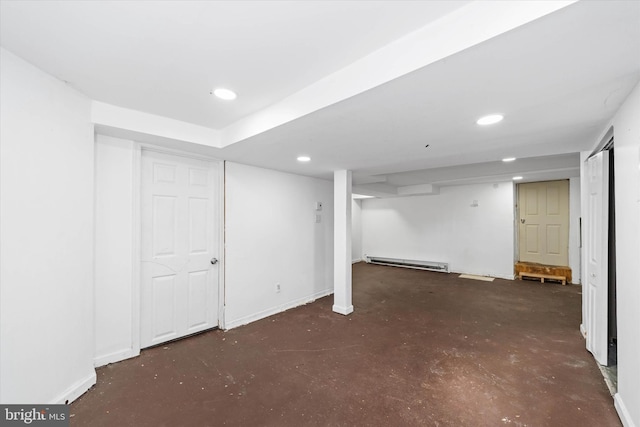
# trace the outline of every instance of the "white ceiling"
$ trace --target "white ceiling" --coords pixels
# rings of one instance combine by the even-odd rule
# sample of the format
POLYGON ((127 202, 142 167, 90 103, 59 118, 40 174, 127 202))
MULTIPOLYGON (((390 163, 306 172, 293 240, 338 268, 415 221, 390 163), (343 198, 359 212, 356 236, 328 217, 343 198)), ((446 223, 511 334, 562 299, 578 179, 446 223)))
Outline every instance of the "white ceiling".
POLYGON ((121 1, 2 1, 1 34, 2 45, 32 63, 79 89, 92 99, 214 128, 221 128, 276 102, 380 47, 462 6, 469 1, 121 1), (222 85, 237 92, 240 98, 234 103, 221 102, 210 96, 210 89, 222 85))
MULTIPOLYGON (((353 169, 358 189, 381 195, 397 193, 398 187, 429 183, 440 185, 471 182, 496 182, 524 172, 527 180, 564 178, 578 174, 578 152, 590 149, 622 102, 640 79, 640 1, 581 1, 408 72, 242 138, 222 149, 192 145, 196 151, 208 152, 224 159, 327 179, 335 169, 353 169), (502 123, 481 129, 474 122, 480 115, 499 111, 506 116, 502 123), (295 158, 302 153, 313 157, 309 164, 296 163, 295 158), (498 160, 511 155, 520 159, 508 165, 498 160)), ((397 40, 447 20, 447 38, 475 30, 462 20, 478 7, 499 6, 508 3, 415 1, 291 2, 17 2, 1 1, 0 40, 3 46, 98 101, 225 131, 291 97, 304 98, 307 89, 333 73, 337 73, 376 52, 393 50, 397 40), (208 95, 213 86, 225 86, 238 91, 238 99, 229 104, 208 95)), ((429 53, 448 43, 439 32, 412 51, 429 53)), ((352 77, 352 83, 385 70, 384 65, 352 77)), ((397 65, 388 60, 389 70, 397 65)))

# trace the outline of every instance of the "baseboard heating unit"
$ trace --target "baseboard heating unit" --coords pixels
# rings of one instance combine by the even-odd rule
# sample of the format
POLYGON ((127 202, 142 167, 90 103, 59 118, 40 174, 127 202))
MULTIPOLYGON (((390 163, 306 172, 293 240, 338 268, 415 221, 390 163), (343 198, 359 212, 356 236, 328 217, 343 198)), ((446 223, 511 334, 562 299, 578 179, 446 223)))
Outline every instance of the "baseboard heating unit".
POLYGON ((443 272, 449 272, 449 267, 448 263, 440 262, 401 259, 370 256, 365 256, 365 261, 368 263, 383 265, 409 268, 443 272))

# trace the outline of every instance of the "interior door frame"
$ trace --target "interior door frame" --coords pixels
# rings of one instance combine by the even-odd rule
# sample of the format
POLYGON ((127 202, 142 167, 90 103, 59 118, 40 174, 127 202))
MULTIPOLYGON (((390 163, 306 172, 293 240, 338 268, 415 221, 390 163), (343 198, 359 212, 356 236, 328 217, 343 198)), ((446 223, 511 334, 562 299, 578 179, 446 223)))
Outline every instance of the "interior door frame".
POLYGON ((514 216, 514 258, 516 262, 521 262, 520 245, 521 238, 520 234, 521 216, 521 210, 520 199, 521 185, 526 184, 561 181, 567 181, 567 199, 568 207, 567 230, 568 234, 567 257, 567 266, 571 267, 571 195, 572 193, 571 178, 554 179, 546 179, 542 178, 541 180, 514 183, 514 199, 515 203, 514 216))
POLYGON ((218 328, 225 329, 224 297, 225 293, 225 236, 224 232, 225 214, 224 196, 225 184, 225 162, 215 157, 193 153, 188 151, 162 147, 150 143, 134 142, 133 147, 133 177, 132 188, 133 200, 132 273, 132 351, 139 356, 141 348, 141 315, 142 303, 141 294, 142 290, 141 279, 142 219, 141 204, 142 182, 142 151, 152 151, 165 154, 218 163, 217 189, 218 219, 218 306, 218 328))

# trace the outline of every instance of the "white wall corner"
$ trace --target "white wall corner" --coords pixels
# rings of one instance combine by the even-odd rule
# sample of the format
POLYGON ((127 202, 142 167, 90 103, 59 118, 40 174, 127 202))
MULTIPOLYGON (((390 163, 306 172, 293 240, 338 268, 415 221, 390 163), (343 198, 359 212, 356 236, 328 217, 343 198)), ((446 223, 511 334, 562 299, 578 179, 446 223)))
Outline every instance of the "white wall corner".
POLYGON ((2 219, 0 226, 1 269, 0 332, 2 343, 0 350, 0 392, 2 403, 63 403, 74 400, 95 383, 93 318, 94 232, 94 127, 89 123, 91 102, 85 95, 0 47, 0 84, 3 93, 0 98, 2 153, 0 160, 2 219), (52 247, 58 253, 65 256, 52 256, 52 247), (31 338, 35 330, 38 334, 38 340, 31 338))
MULTIPOLYGON (((329 294, 333 292, 333 202, 332 182, 296 175, 226 161, 225 166, 225 267, 224 328, 229 329, 263 318, 329 294), (255 206, 267 206, 259 215, 255 215, 255 206), (318 211, 317 202, 323 202, 322 210, 318 211), (276 287, 277 283, 281 285, 280 292, 276 287), (247 264, 255 267, 247 270, 247 264)), ((349 268, 351 259, 349 252, 349 268)))
POLYGON ((60 395, 53 399, 49 404, 68 404, 73 402, 93 386, 96 382, 97 378, 95 370, 92 369, 92 372, 88 376, 72 385, 60 395))
POLYGON ((110 353, 105 355, 97 356, 94 360, 94 366, 99 367, 125 360, 131 358, 139 356, 140 352, 139 349, 128 348, 110 353))
POLYGON ((312 294, 308 296, 279 305, 253 314, 229 321, 224 326, 220 325, 224 330, 228 330, 254 322, 299 306, 313 302, 318 299, 332 294, 334 292, 330 289, 312 294))

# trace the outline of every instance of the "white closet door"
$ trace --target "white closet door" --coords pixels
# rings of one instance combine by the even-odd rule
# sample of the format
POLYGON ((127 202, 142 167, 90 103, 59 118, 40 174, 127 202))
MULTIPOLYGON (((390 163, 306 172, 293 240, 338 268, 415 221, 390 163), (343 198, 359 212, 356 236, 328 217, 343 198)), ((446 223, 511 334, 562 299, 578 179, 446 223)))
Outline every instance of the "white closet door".
POLYGON ((142 219, 141 260, 141 349, 218 326, 218 267, 217 262, 218 238, 218 208, 217 163, 144 150, 142 156, 141 215, 142 219))
POLYGON ((608 167, 609 163, 607 151, 603 151, 587 160, 588 186, 588 200, 586 248, 586 274, 585 305, 586 346, 600 364, 606 365, 608 361, 608 344, 607 340, 608 322, 608 167))

